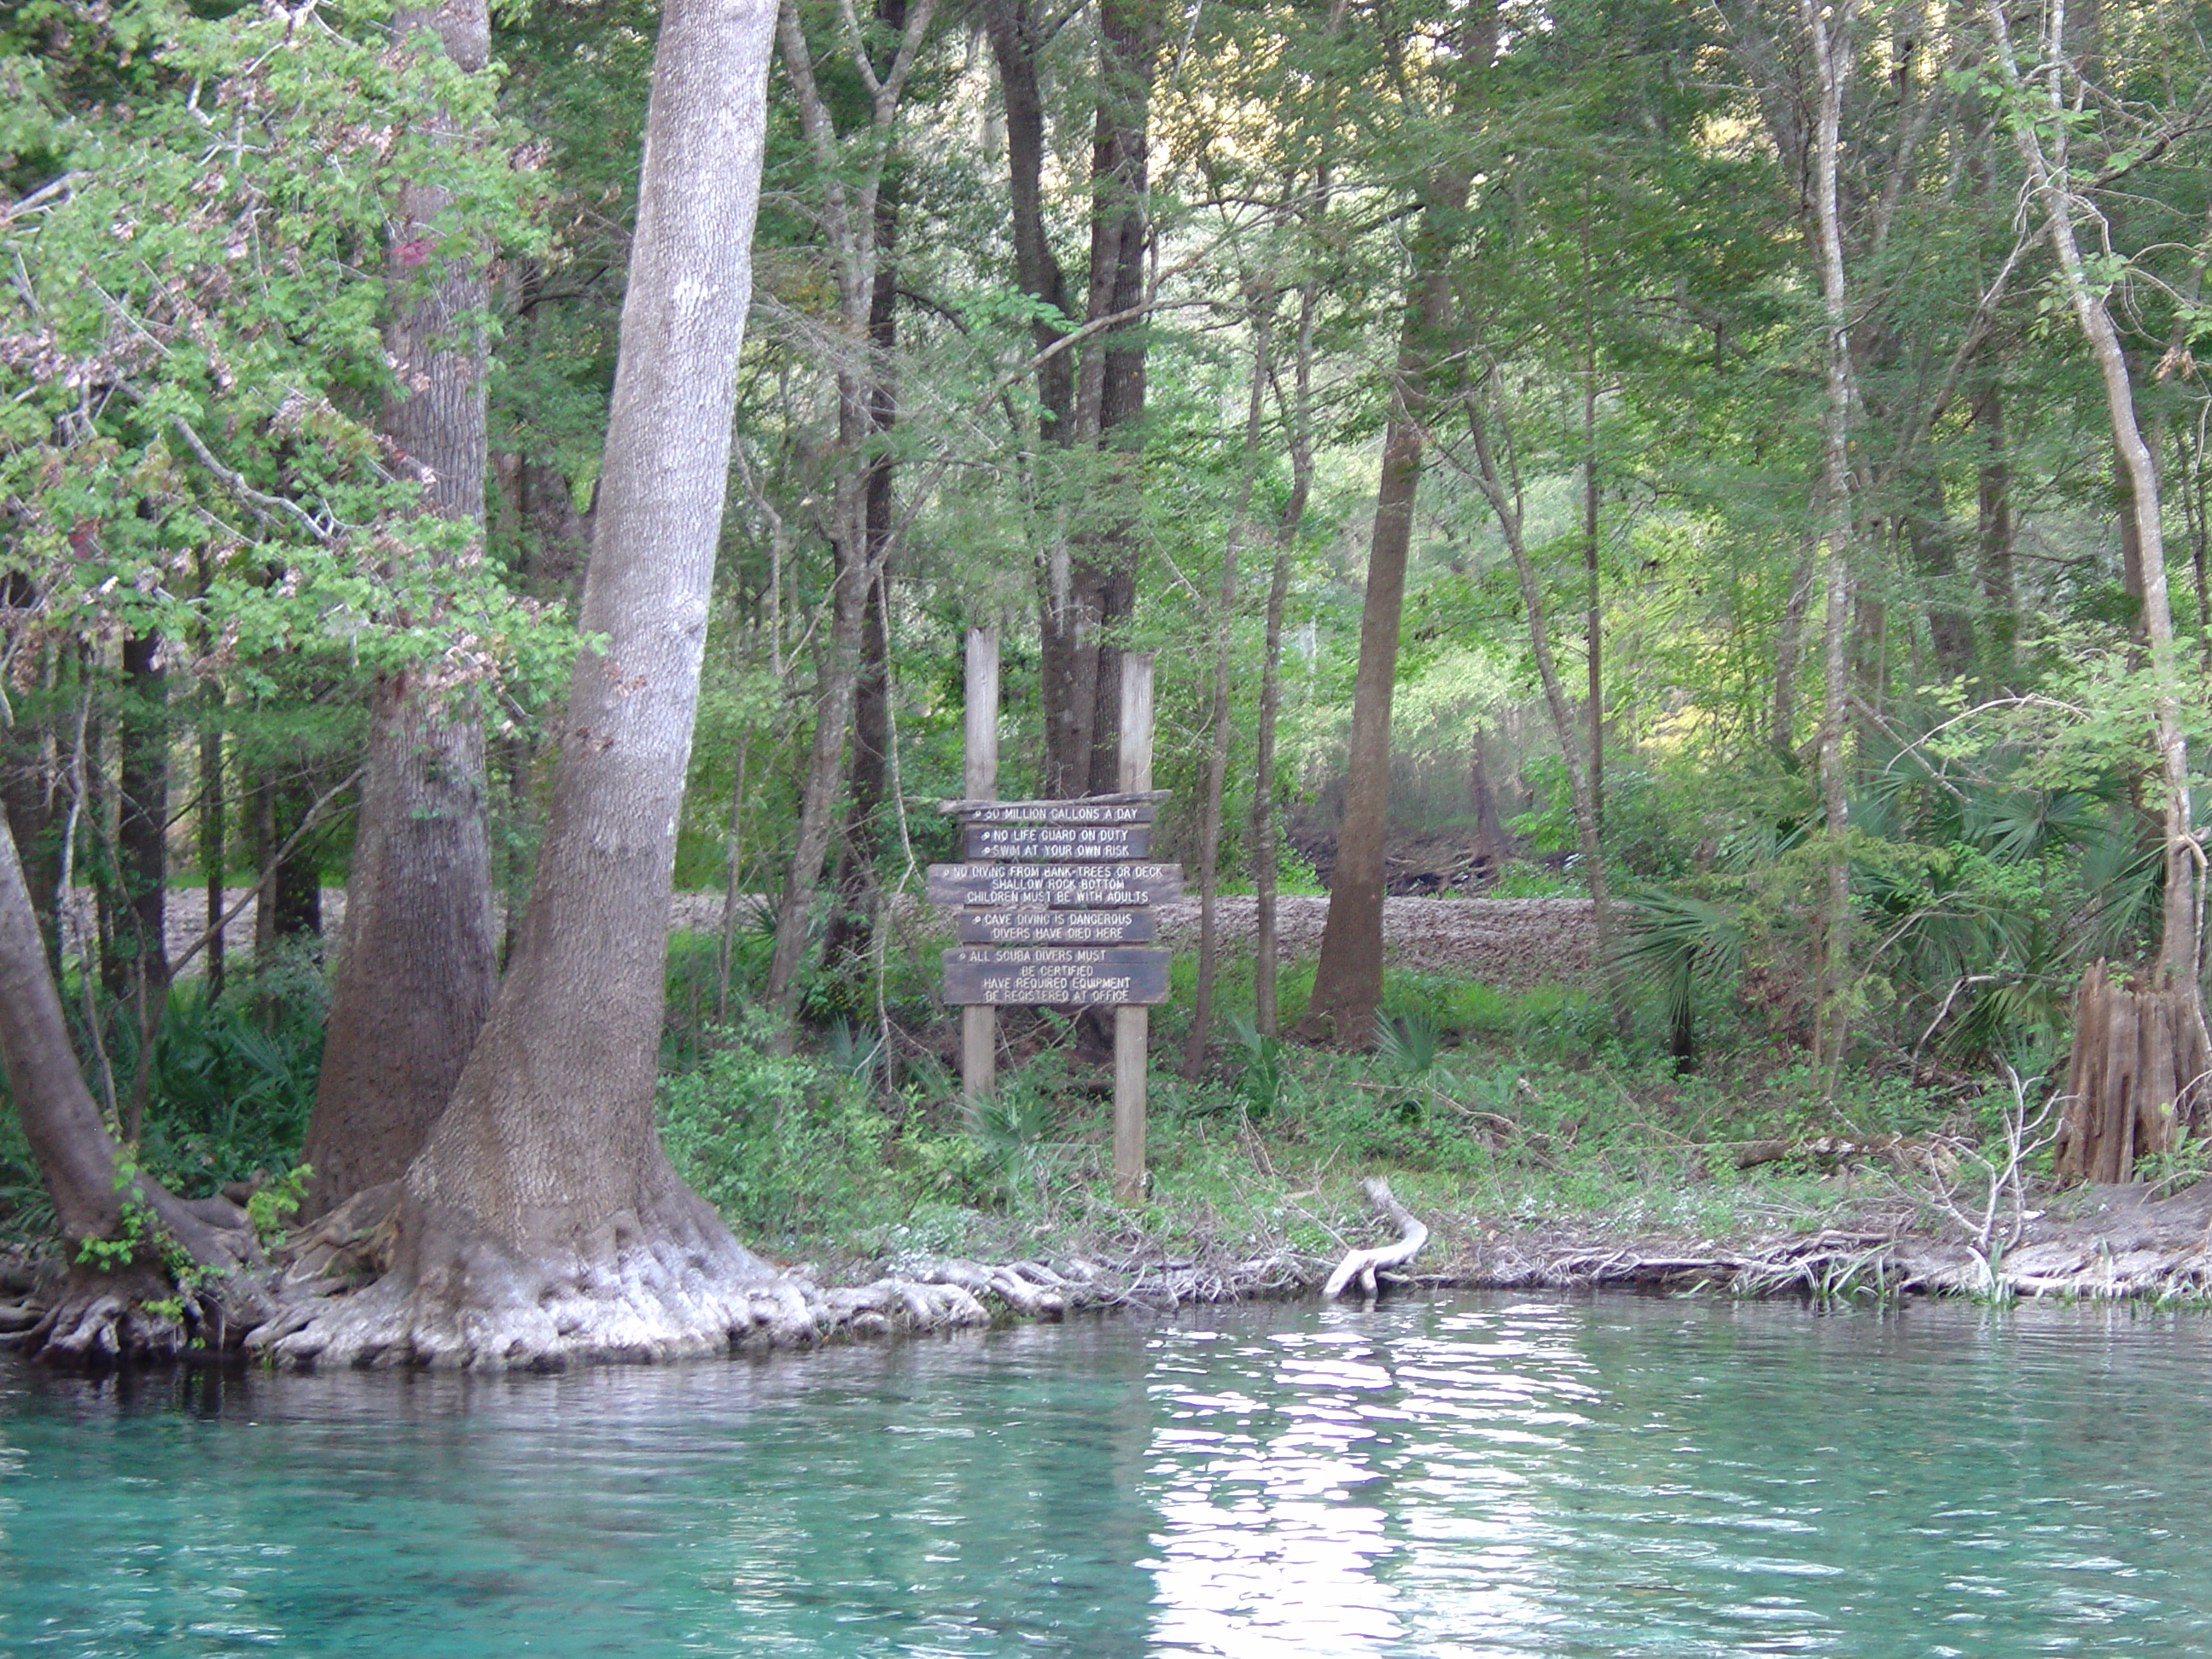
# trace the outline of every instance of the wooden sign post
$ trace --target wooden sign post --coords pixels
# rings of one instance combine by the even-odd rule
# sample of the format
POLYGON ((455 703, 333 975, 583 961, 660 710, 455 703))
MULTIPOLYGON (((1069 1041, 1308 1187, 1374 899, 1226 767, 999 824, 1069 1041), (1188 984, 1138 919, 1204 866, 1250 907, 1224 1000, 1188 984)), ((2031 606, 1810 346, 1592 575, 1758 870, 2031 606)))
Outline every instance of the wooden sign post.
MULTIPOLYGON (((963 788, 969 799, 984 802, 996 797, 1000 679, 999 639, 995 629, 970 629, 967 640, 964 766, 963 788)), ((962 1009, 962 1070, 963 1093, 971 1103, 989 1093, 994 1082, 997 1019, 994 1008, 988 1004, 969 1004, 962 1009)))
POLYGON ((1141 1200, 1146 1181, 1146 1098, 1150 1006, 1167 999, 1170 952, 1153 945, 1152 903, 1182 893, 1181 866, 1144 862, 1160 793, 1151 788, 1153 663, 1151 656, 1125 655, 1121 664, 1120 793, 1077 799, 1001 802, 995 798, 999 652, 995 633, 975 629, 968 640, 966 799, 941 805, 962 821, 963 863, 930 866, 927 875, 929 902, 955 909, 960 947, 945 951, 945 998, 963 1008, 963 1083, 970 1100, 988 1092, 994 1081, 998 1006, 1110 1006, 1115 1009, 1114 1140, 1115 1192, 1124 1202, 1141 1200))
MULTIPOLYGON (((1124 1203, 1141 1202, 1146 1182, 1146 1100, 1149 1037, 1149 1006, 1134 1006, 1133 999, 1115 1008, 1113 1131, 1115 1196, 1124 1203)), ((1125 655, 1121 663, 1119 786, 1124 793, 1146 793, 1152 790, 1153 714, 1153 658, 1148 655, 1125 655)))

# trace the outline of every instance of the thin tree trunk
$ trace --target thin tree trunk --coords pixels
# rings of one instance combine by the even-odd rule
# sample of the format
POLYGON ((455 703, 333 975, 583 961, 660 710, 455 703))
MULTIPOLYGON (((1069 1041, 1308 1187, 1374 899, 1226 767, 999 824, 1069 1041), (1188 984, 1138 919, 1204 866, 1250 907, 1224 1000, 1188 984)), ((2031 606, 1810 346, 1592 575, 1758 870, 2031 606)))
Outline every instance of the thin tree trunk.
POLYGON ((1981 632, 1984 681, 1990 692, 2008 692, 2014 687, 2019 619, 2014 561, 2015 535, 2011 504, 2011 472, 2003 424, 2002 388, 1994 368, 1985 370, 1973 398, 1971 411, 1979 451, 1977 470, 1977 517, 1980 583, 1989 617, 1981 632))
MULTIPOLYGON (((1022 292, 1064 317, 1067 310, 1065 274, 1053 252, 1043 210, 1043 161, 1048 147, 1046 110, 1038 64, 1047 44, 1034 0, 990 0, 983 13, 999 74, 1008 149, 1010 226, 1015 254, 1017 282, 1022 292)), ((1035 350, 1039 356, 1037 392, 1042 434, 1048 443, 1066 444, 1073 432, 1074 356, 1065 350, 1044 356, 1066 331, 1050 318, 1040 317, 1031 324, 1035 350)))
POLYGON ((243 1333, 242 1322, 264 1310, 248 1279, 228 1275, 254 1255, 250 1234, 237 1230, 244 1218, 220 1200, 190 1204, 126 1167, 80 1072, 12 833, 0 817, 0 1064, 21 1127, 51 1200, 70 1273, 64 1289, 29 1340, 29 1352, 49 1363, 94 1363, 176 1353, 196 1338, 219 1346, 243 1333), (163 1246, 167 1244, 216 1274, 177 1298, 181 1313, 143 1306, 176 1290, 163 1246), (95 1240, 121 1247, 110 1261, 82 1248, 95 1240), (135 1224, 125 1216, 126 1194, 141 1216, 135 1224))
POLYGON ((1583 456, 1583 543, 1585 583, 1584 638, 1588 714, 1589 789, 1592 814, 1601 841, 1604 817, 1604 708, 1602 665, 1602 596, 1601 567, 1601 489, 1597 434, 1597 351, 1593 299, 1595 285, 1592 258, 1589 197, 1585 186, 1582 227, 1582 319, 1583 350, 1582 400, 1583 456))
POLYGON ((1295 531, 1283 532, 1271 576, 1266 612, 1262 676, 1255 733, 1254 795, 1251 810, 1250 845, 1255 899, 1255 1030, 1271 1037, 1278 1033, 1278 860, 1279 856, 1276 798, 1276 733, 1279 703, 1282 622, 1289 584, 1291 557, 1287 544, 1295 531))
POLYGON ((796 1037, 791 1021, 796 1011, 813 903, 830 843, 860 666, 866 592, 866 560, 863 546, 854 541, 838 547, 835 566, 831 628, 820 655, 813 736, 802 781, 797 832, 780 899, 776 929, 764 998, 782 1018, 777 1038, 778 1051, 788 1053, 796 1037))
POLYGON ((2190 540, 2190 557, 2200 636, 2199 649, 2212 662, 2212 586, 2208 586, 2208 547, 2212 545, 2212 526, 2208 526, 2203 428, 2185 422, 2174 427, 2174 444, 2185 524, 2190 540))
MULTIPOLYGON (((1311 398, 1315 337, 1322 287, 1316 250, 1310 247, 1308 269, 1301 287, 1291 394, 1286 401, 1278 380, 1275 392, 1285 433, 1291 485, 1278 517, 1275 533, 1276 554, 1269 586, 1264 627, 1262 681, 1256 723, 1251 842, 1255 898, 1255 1022, 1256 1031, 1269 1037, 1278 1035, 1278 908, 1279 852, 1276 761, 1284 614, 1290 585, 1291 553, 1302 527, 1314 473, 1311 398)), ((1326 161, 1318 165, 1308 210, 1307 230, 1316 248, 1328 208, 1331 176, 1326 161)), ((1332 29, 1340 16, 1332 11, 1332 29)))
MULTIPOLYGON (((404 667, 381 676, 372 694, 370 728, 345 918, 316 1098, 302 1157, 314 1170, 307 1208, 313 1215, 404 1174, 447 1106, 488 1010, 496 975, 483 726, 471 692, 433 690, 425 671, 404 667)), ((396 448, 420 471, 428 512, 465 527, 463 545, 446 556, 464 568, 482 560, 487 468, 487 251, 472 241, 443 255, 425 250, 453 205, 447 190, 412 181, 404 185, 386 264, 395 313, 385 332, 400 389, 387 398, 381 425, 396 448)), ((441 8, 400 10, 393 31, 402 43, 427 29, 460 71, 482 72, 489 55, 488 0, 448 0, 441 8)), ((440 110, 426 118, 432 129, 457 146, 481 142, 440 110)))
POLYGON ((1816 995, 1815 1056, 1832 1089, 1849 1030, 1850 890, 1847 845, 1848 802, 1844 743, 1848 701, 1848 638, 1851 592, 1850 554, 1853 518, 1849 453, 1851 405, 1850 325, 1843 252, 1838 179, 1840 118, 1850 69, 1853 0, 1840 0, 1824 15, 1818 0, 1801 0, 1801 15, 1813 46, 1819 100, 1813 149, 1820 284, 1824 310, 1826 378, 1820 517, 1824 572, 1824 697, 1818 745, 1820 787, 1828 841, 1825 888, 1819 915, 1820 966, 1816 995))
POLYGON ((1532 653, 1567 776, 1579 852, 1584 865, 1593 906, 1593 953, 1607 988, 1616 1032, 1625 1040, 1630 1035, 1632 1014, 1613 945, 1613 917, 1592 775, 1578 750, 1577 722, 1556 664, 1544 594, 1525 543, 1522 503, 1516 489, 1499 464, 1481 406, 1482 391, 1476 389, 1465 400, 1476 465, 1473 476, 1495 514, 1514 566, 1528 623, 1532 653))
POLYGON ((730 809, 729 847, 717 958, 717 1020, 726 1023, 731 1018, 733 960, 743 893, 744 817, 747 800, 747 769, 750 746, 750 732, 749 728, 741 736, 736 750, 730 809))
MULTIPOLYGON (((2154 690, 2154 743, 2160 766, 2165 839, 2165 887, 2157 974, 2161 988, 2196 988, 2201 925, 2197 848, 2191 823, 2187 746, 2182 721, 2181 679, 2169 599, 2156 464, 2137 421, 2130 370, 2101 285, 2092 282, 2073 225, 2079 202, 2069 170, 2066 100, 2063 87, 2067 39, 2062 34, 2046 43, 2046 94, 2056 150, 2047 153, 2035 125, 2022 116, 2014 121, 2014 131, 2059 265, 2062 282, 2102 379, 2113 441, 2130 490, 2128 517, 2139 560, 2143 630, 2154 690)), ((2003 13, 1993 4, 1988 13, 2006 81, 2016 94, 2025 93, 2003 13)), ((2087 21, 2081 39, 2094 40, 2094 20, 2087 21)))
POLYGON ((391 1361, 495 1368, 721 1351, 751 1323, 750 1288, 771 1275, 671 1170, 653 1127, 670 890, 729 460, 738 355, 750 294, 750 251, 766 123, 765 82, 775 15, 765 0, 670 0, 656 51, 641 190, 601 493, 580 627, 605 644, 577 659, 548 823, 520 943, 449 1108, 403 1182, 386 1276, 271 1343, 288 1363, 391 1361))
POLYGON ((160 636, 148 633, 125 639, 122 652, 125 701, 118 722, 119 779, 118 864, 123 907, 118 941, 124 969, 123 999, 137 1029, 137 1060, 123 1118, 125 1139, 135 1144, 143 1129, 156 1039, 166 1009, 171 975, 166 950, 167 843, 169 733, 167 719, 167 693, 160 636))
POLYGON ((1778 633, 1775 653, 1775 683, 1770 708, 1768 741, 1771 751, 1787 767, 1796 765, 1797 685, 1805 649, 1804 624, 1815 586, 1817 542, 1809 538, 1791 574, 1789 592, 1778 633))
POLYGON ((1258 470, 1264 397, 1270 369, 1271 317, 1261 308, 1254 316, 1254 360, 1249 387, 1242 477, 1224 545, 1215 625, 1212 720, 1212 735, 1200 827, 1200 935, 1191 1026, 1185 1041, 1182 1072, 1186 1079, 1195 1079, 1202 1070, 1210 1036, 1213 991, 1218 966, 1217 913, 1219 849, 1224 823, 1224 799, 1232 732, 1232 707, 1230 687, 1239 561, 1258 470))
MULTIPOLYGON (((878 255, 868 322, 870 380, 867 391, 872 449, 867 459, 863 532, 871 579, 863 607, 860 672, 855 690, 850 791, 842 839, 839 896, 825 942, 825 957, 842 974, 853 975, 872 955, 879 895, 875 866, 881 850, 890 737, 889 605, 893 526, 894 464, 887 446, 898 418, 898 385, 896 368, 897 271, 894 258, 900 222, 896 176, 886 179, 878 200, 875 219, 878 255)), ((905 0, 878 0, 878 21, 902 27, 905 0)))
POLYGON ((257 785, 252 793, 254 856, 258 874, 254 944, 257 966, 266 967, 282 940, 319 936, 322 930, 319 846, 293 834, 305 820, 316 795, 307 758, 296 751, 288 751, 275 763, 285 769, 257 785))
POLYGON ((908 9, 904 0, 885 0, 878 20, 900 28, 897 52, 890 70, 878 76, 863 38, 848 39, 854 63, 872 94, 867 141, 872 152, 855 183, 844 179, 842 147, 830 107, 815 82, 810 48, 795 8, 787 3, 780 17, 781 59, 798 98, 802 127, 823 179, 823 221, 836 257, 842 339, 834 371, 838 398, 839 441, 831 535, 835 567, 831 626, 821 655, 814 735, 802 785, 797 836, 785 880, 765 995, 781 1017, 777 1042, 790 1046, 813 902, 828 852, 864 653, 867 602, 890 547, 872 541, 868 526, 878 455, 872 453, 890 366, 876 356, 877 307, 885 295, 878 279, 886 255, 884 179, 902 92, 934 11, 930 0, 908 9))
POLYGON ((1974 672, 1979 661, 1973 619, 1959 602, 1960 574, 1942 472, 1931 459, 1914 466, 1902 482, 1909 498, 1903 512, 1905 538, 1917 574, 1924 582, 1924 611, 1936 678, 1946 683, 1965 679, 1974 672))
POLYGON ((226 939, 219 923, 226 909, 225 875, 228 855, 226 836, 227 804, 224 797, 223 738, 220 726, 210 720, 199 735, 198 773, 202 793, 198 820, 198 854, 202 867, 207 927, 212 930, 206 945, 206 996, 210 1003, 221 998, 224 990, 227 966, 226 939))
MULTIPOLYGON (((227 837, 228 802, 225 793, 223 714, 225 698, 222 683, 210 675, 201 694, 202 714, 198 744, 198 855, 204 888, 207 934, 205 950, 206 1000, 211 1005, 222 995, 226 980, 227 945, 221 923, 226 909, 227 837)), ((203 599, 210 595, 212 568, 204 551, 198 560, 198 580, 203 599)), ((209 648, 213 638, 212 623, 208 623, 199 638, 202 649, 209 648)))

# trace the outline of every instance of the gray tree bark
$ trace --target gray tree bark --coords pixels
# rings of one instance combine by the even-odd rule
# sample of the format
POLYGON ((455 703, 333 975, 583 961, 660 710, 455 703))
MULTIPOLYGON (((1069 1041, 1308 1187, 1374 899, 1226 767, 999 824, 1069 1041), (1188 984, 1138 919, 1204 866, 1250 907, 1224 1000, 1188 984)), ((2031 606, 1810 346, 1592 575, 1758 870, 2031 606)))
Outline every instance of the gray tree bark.
POLYGON ((147 1310, 146 1301, 166 1301, 176 1287, 167 1255, 172 1249, 199 1266, 227 1272, 251 1262, 255 1253, 241 1215, 222 1200, 187 1202, 141 1175, 124 1176, 115 1139, 88 1090, 80 1071, 12 833, 0 816, 0 1064, 22 1129, 53 1206, 70 1272, 64 1290, 29 1340, 28 1352, 47 1363, 97 1364, 174 1355, 196 1336, 220 1346, 240 1335, 264 1309, 249 1279, 219 1277, 179 1297, 182 1313, 147 1310), (97 1242, 118 1247, 106 1255, 84 1248, 97 1242))
POLYGON ((492 1369, 720 1352, 750 1325, 749 1289, 774 1275, 673 1173, 653 1125, 656 1065, 663 1011, 667 906, 729 463, 737 362, 750 291, 750 246, 765 130, 765 80, 776 16, 773 0, 672 0, 665 10, 651 85, 640 204, 582 627, 605 644, 578 659, 564 722, 548 827, 516 955, 448 1109, 402 1182, 384 1276, 296 1328, 256 1334, 283 1363, 400 1363, 492 1369))
MULTIPOLYGON (((495 973, 483 723, 468 686, 441 690, 421 668, 386 674, 373 690, 371 722, 345 919, 318 1090, 302 1158, 314 1170, 304 1213, 316 1216, 361 1190, 401 1176, 447 1104, 491 1001, 495 973)), ((466 543, 449 556, 465 566, 483 557, 487 445, 486 251, 469 240, 441 256, 432 244, 454 236, 450 191, 413 181, 404 185, 387 256, 395 313, 384 332, 398 388, 386 401, 382 428, 422 478, 428 510, 467 527, 466 543)), ((393 20, 402 46, 428 29, 459 69, 480 72, 489 58, 488 0, 451 0, 436 9, 404 9, 393 20)), ((441 111, 428 123, 448 143, 473 142, 441 111)))

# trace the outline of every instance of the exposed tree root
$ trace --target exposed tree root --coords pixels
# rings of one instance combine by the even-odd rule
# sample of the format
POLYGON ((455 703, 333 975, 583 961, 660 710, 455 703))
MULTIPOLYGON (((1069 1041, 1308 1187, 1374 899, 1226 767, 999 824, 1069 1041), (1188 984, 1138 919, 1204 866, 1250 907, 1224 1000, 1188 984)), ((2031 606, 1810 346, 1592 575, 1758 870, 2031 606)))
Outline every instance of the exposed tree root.
POLYGON ((1377 1294, 1377 1273, 1380 1269, 1398 1267, 1411 1261, 1428 1240, 1429 1229, 1397 1200, 1384 1179, 1370 1176, 1363 1181, 1363 1188, 1374 1207, 1400 1228, 1400 1237, 1391 1243, 1373 1249, 1352 1250, 1344 1257, 1324 1284, 1322 1295, 1333 1301, 1356 1280, 1364 1296, 1372 1300, 1377 1294))
POLYGON ((185 1200, 148 1181, 137 1188, 144 1206, 145 1231, 137 1257, 112 1264, 79 1261, 33 1300, 0 1311, 0 1342, 17 1347, 39 1364, 59 1369, 100 1370, 136 1364, 215 1360, 238 1349, 248 1333, 276 1310, 267 1285, 267 1268, 241 1210, 224 1199, 185 1200))
POLYGON ((275 1310, 259 1273, 242 1267, 210 1276, 197 1284, 179 1288, 161 1268, 135 1263, 114 1270, 75 1268, 40 1310, 26 1307, 1 1310, 0 1326, 15 1325, 6 1338, 39 1364, 59 1369, 101 1370, 121 1365, 182 1361, 213 1361, 237 1350, 249 1332, 275 1310), (33 1322, 20 1322, 35 1311, 33 1322))
POLYGON ((448 1247, 435 1270, 387 1260, 398 1212, 393 1191, 372 1189, 295 1237, 276 1290, 282 1309, 246 1338, 246 1351, 288 1368, 419 1366, 477 1370, 549 1370, 589 1363, 646 1362, 984 1327, 1007 1319, 1059 1319, 1071 1311, 1230 1301, 1312 1290, 1323 1264, 1288 1253, 1234 1262, 1150 1261, 1110 1269, 1086 1261, 985 1264, 962 1259, 915 1259, 866 1285, 823 1287, 805 1275, 776 1272, 740 1249, 725 1258, 703 1233, 678 1244, 665 1236, 611 1255, 571 1250, 562 1272, 488 1249, 477 1233, 465 1253, 448 1247))

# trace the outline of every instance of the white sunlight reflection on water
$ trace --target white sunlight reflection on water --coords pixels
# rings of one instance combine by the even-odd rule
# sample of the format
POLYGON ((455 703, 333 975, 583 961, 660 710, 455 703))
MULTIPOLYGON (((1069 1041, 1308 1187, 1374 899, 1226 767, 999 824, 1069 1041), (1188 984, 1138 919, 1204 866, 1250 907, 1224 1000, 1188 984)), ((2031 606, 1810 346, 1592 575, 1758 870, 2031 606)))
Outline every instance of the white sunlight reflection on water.
POLYGON ((1553 1306, 1488 1309, 1443 1320, 1432 1338, 1398 1332, 1385 1352, 1366 1337, 1362 1315, 1347 1310, 1313 1332, 1278 1333, 1255 1345, 1197 1330, 1163 1335, 1150 1387, 1157 1419, 1146 1484, 1162 1523, 1151 1569, 1158 1586, 1152 1651, 1164 1659, 1349 1659, 1399 1652, 1468 1656, 1511 1647, 1558 1616, 1533 1578, 1559 1552, 1521 1464, 1557 1453, 1559 1431, 1583 1421, 1572 1407, 1594 1399, 1570 1322, 1553 1306), (1223 1388, 1225 1372, 1250 1386, 1223 1388))

